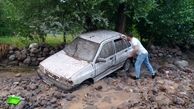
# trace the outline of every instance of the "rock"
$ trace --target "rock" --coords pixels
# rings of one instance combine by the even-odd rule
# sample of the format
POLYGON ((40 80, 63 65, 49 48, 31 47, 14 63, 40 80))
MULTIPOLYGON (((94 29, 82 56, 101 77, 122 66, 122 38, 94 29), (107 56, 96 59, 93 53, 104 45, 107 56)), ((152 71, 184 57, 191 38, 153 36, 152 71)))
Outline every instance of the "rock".
POLYGON ((13 50, 8 50, 10 51, 7 53, 12 54, 15 52, 13 50))
POLYGON ((39 61, 43 61, 45 58, 45 57, 41 57, 36 59, 39 61))
POLYGON ((130 109, 129 106, 128 102, 124 102, 118 106, 117 109, 130 109))
POLYGON ((28 52, 28 51, 25 47, 22 51, 21 49, 21 53, 23 54, 27 54, 28 52))
POLYGON ((66 107, 64 108, 69 109, 69 107, 68 103, 66 99, 62 99, 60 100, 59 100, 58 104, 62 107, 66 107))
POLYGON ((34 53, 30 53, 29 56, 31 57, 35 57, 35 54, 34 53))
POLYGON ((36 48, 31 48, 30 51, 32 53, 38 53, 40 51, 36 48))
POLYGON ((51 55, 55 54, 55 51, 53 50, 52 49, 49 53, 49 55, 51 55))
POLYGON ((165 55, 163 53, 159 53, 158 55, 159 57, 163 57, 165 55))
POLYGON ((15 51, 16 57, 17 59, 21 54, 19 50, 17 51, 15 51))
POLYGON ((17 77, 21 77, 21 73, 18 73, 14 76, 17 77))
POLYGON ((58 105, 59 104, 53 103, 55 104, 52 104, 50 109, 57 109, 58 105))
POLYGON ((10 50, 14 51, 17 50, 17 47, 13 46, 10 46, 9 49, 10 50))
POLYGON ((47 45, 44 43, 40 43, 39 46, 41 48, 45 48, 47 45))
POLYGON ((14 61, 16 59, 16 55, 14 54, 9 56, 9 61, 14 61))
POLYGON ((163 65, 165 66, 165 67, 173 69, 177 69, 177 68, 174 64, 170 64, 168 63, 163 65))
POLYGON ((185 102, 182 98, 175 96, 174 95, 172 100, 174 104, 179 105, 185 105, 185 102))
POLYGON ((177 57, 178 56, 181 56, 183 54, 181 53, 183 52, 180 51, 176 52, 177 57))
POLYGON ((36 95, 40 93, 41 91, 40 87, 39 89, 38 87, 35 91, 35 93, 36 95))
POLYGON ((43 99, 44 100, 40 100, 39 103, 40 106, 45 106, 43 105, 47 104, 47 100, 43 99))
POLYGON ((49 54, 46 53, 43 53, 42 56, 45 57, 49 54))
POLYGON ((101 91, 103 87, 101 85, 94 88, 99 91, 100 89, 101 91))
POLYGON ((194 70, 193 70, 189 68, 185 68, 184 71, 188 73, 194 73, 194 70))
MULTIPOLYGON (((15 82, 12 84, 16 85, 19 85, 19 82, 15 82)), ((16 77, 17 77, 17 76, 16 75, 16 77)))
POLYGON ((24 55, 23 52, 18 60, 22 61, 27 57, 25 53, 24 55))
POLYGON ((115 90, 120 91, 124 89, 124 85, 120 83, 119 82, 115 88, 115 90))
POLYGON ((170 104, 171 104, 171 100, 166 96, 163 94, 158 94, 160 95, 156 96, 156 102, 157 102, 159 106, 166 106, 170 104))
POLYGON ((29 65, 31 61, 31 59, 32 58, 28 57, 22 62, 25 64, 29 65))
POLYGON ((39 62, 37 61, 33 62, 32 61, 30 65, 33 66, 38 66, 39 64, 39 62))
POLYGON ((159 87, 159 88, 162 92, 171 93, 171 94, 175 93, 179 85, 173 81, 169 80, 164 80, 164 84, 161 84, 159 87))
POLYGON ((54 97, 53 97, 50 102, 51 103, 53 104, 57 102, 57 99, 54 97))
POLYGON ((20 51, 16 51, 15 54, 16 54, 16 58, 20 61, 22 61, 26 58, 26 54, 21 53, 20 51))
POLYGON ((31 57, 31 62, 36 62, 37 60, 37 58, 35 57, 31 57))
POLYGON ((65 96, 61 95, 63 94, 57 91, 56 90, 53 94, 53 96, 57 98, 58 99, 62 98, 63 97, 65 96))
POLYGON ((27 67, 24 63, 20 62, 19 65, 21 67, 27 67))
POLYGON ((102 95, 98 93, 97 92, 96 97, 101 98, 102 98, 102 95))
POLYGON ((30 50, 32 48, 38 48, 38 43, 33 43, 29 45, 30 50))
POLYGON ((69 94, 68 94, 64 96, 67 101, 72 101, 73 98, 75 98, 75 95, 69 94))
POLYGON ((109 96, 105 96, 102 101, 104 102, 111 103, 112 101, 111 97, 109 96))
POLYGON ((28 87, 32 90, 34 90, 38 88, 38 85, 36 84, 32 84, 28 87))
POLYGON ((155 46, 153 45, 151 45, 150 48, 151 50, 155 50, 155 46))
POLYGON ((160 86, 159 89, 160 91, 165 92, 167 91, 166 87, 162 86, 160 86))
POLYGON ((12 61, 7 64, 14 66, 16 66, 20 63, 17 61, 12 61))
POLYGON ((27 107, 27 103, 25 101, 21 101, 20 104, 15 107, 15 109, 27 109, 23 107, 27 107))
POLYGON ((108 85, 112 85, 115 81, 115 79, 109 77, 109 78, 104 79, 104 82, 108 85))
POLYGON ((168 54, 170 55, 167 55, 168 58, 172 58, 172 55, 168 54))
POLYGON ((47 47, 43 49, 43 53, 48 53, 49 51, 49 49, 47 47))
POLYGON ((189 66, 189 65, 188 61, 184 60, 177 60, 179 61, 175 61, 174 63, 178 68, 183 69, 184 69, 189 66))
POLYGON ((85 108, 82 109, 98 109, 97 106, 93 105, 88 105, 90 106, 86 106, 85 108))

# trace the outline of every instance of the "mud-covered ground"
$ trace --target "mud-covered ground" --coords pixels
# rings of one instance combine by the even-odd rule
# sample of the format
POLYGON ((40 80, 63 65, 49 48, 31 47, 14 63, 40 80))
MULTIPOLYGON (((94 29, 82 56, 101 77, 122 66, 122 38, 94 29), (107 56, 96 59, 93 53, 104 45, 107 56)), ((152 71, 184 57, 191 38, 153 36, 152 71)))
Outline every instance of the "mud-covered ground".
POLYGON ((14 108, 23 109, 194 109, 194 79, 193 64, 191 59, 189 62, 189 67, 182 69, 175 66, 172 62, 174 60, 164 59, 160 59, 152 63, 155 69, 158 69, 157 76, 155 79, 152 79, 150 75, 148 75, 147 71, 143 68, 141 80, 133 80, 130 75, 133 75, 133 69, 127 78, 124 73, 120 70, 109 76, 91 85, 87 86, 83 86, 76 90, 68 93, 53 86, 51 87, 46 84, 38 77, 36 73, 36 69, 32 68, 28 69, 14 68, 1 68, 0 73, 0 109, 16 109, 14 108), (6 105, 6 100, 9 95, 18 95, 25 99, 23 101, 18 107, 6 105))

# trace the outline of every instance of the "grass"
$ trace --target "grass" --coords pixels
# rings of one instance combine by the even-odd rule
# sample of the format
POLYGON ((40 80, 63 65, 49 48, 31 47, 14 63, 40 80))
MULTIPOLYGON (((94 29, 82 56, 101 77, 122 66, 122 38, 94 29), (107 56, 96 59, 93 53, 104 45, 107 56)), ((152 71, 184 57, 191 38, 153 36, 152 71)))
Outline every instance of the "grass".
MULTIPOLYGON (((21 48, 24 47, 28 46, 32 43, 42 43, 40 39, 41 38, 36 37, 38 38, 34 38, 34 40, 28 39, 30 38, 23 37, 7 36, 3 36, 1 37, 0 38, 0 44, 7 44, 21 48)), ((48 34, 45 39, 45 43, 52 46, 56 46, 62 44, 63 42, 63 35, 58 34, 58 35, 53 36, 52 34, 48 34)), ((73 36, 71 35, 67 35, 66 37, 67 43, 69 43, 73 40, 73 36)))

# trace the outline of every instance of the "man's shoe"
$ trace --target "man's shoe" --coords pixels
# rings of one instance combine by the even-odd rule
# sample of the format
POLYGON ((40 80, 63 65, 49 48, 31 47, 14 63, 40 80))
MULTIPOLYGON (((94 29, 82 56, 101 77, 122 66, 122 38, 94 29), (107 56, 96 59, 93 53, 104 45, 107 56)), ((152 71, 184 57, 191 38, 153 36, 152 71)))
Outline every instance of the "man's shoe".
POLYGON ((158 71, 156 69, 154 72, 154 75, 152 75, 152 79, 154 79, 157 75, 158 71))
POLYGON ((139 80, 141 79, 136 77, 135 80, 139 80))
POLYGON ((157 76, 156 75, 157 74, 152 75, 152 79, 153 79, 157 76))
POLYGON ((141 79, 134 76, 131 78, 134 80, 139 80, 141 79))

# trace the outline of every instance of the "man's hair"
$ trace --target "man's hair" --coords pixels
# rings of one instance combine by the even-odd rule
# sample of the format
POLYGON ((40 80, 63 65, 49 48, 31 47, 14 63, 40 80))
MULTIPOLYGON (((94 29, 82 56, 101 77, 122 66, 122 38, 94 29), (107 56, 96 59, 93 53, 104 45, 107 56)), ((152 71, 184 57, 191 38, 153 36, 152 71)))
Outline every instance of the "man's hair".
POLYGON ((133 34, 130 32, 128 32, 127 35, 129 37, 133 37, 133 34))

